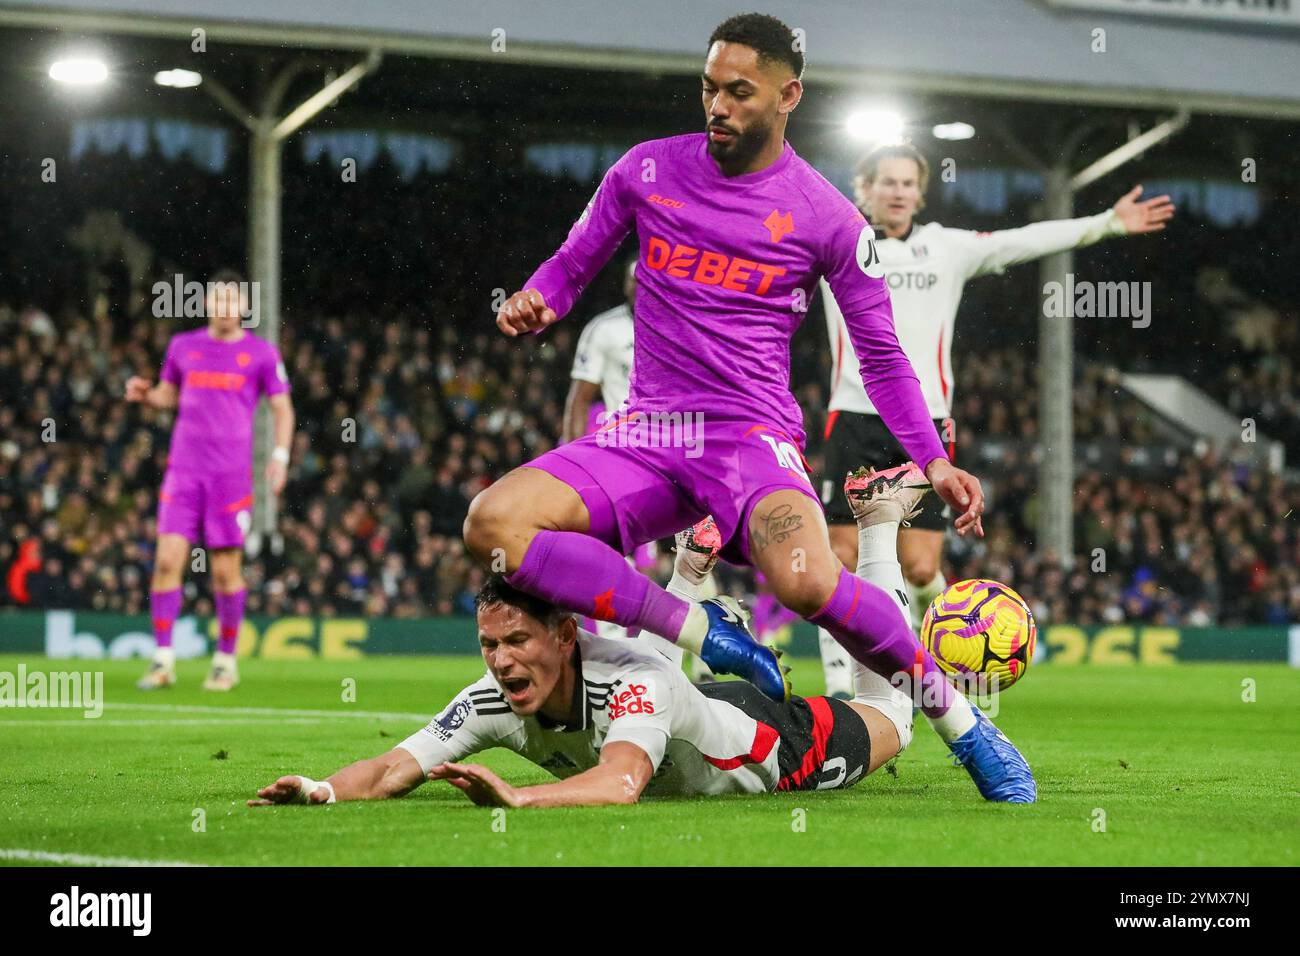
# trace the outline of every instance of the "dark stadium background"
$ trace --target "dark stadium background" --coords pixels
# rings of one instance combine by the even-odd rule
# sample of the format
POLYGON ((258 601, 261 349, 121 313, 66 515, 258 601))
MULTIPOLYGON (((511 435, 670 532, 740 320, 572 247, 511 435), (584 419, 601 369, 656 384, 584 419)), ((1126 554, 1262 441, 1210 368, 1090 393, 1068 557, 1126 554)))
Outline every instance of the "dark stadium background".
MULTIPOLYGON (((285 551, 249 562, 250 614, 423 616, 466 613, 481 574, 465 556, 458 534, 469 498, 497 476, 555 444, 576 335, 587 318, 619 301, 619 268, 608 267, 561 326, 526 342, 507 340, 493 328, 493 290, 513 290, 561 241, 610 161, 635 141, 700 129, 697 83, 689 76, 386 56, 384 67, 287 143, 284 155, 282 342, 300 425, 281 520, 285 551), (411 173, 384 147, 352 184, 341 181, 338 150, 306 159, 307 141, 352 130, 405 134, 408 156, 448 157, 411 173), (356 419, 359 441, 340 440, 342 419, 356 419)), ((1029 597, 1041 623, 1294 624, 1300 619, 1300 483, 1198 450, 1190 438, 1115 385, 1113 370, 1182 374, 1300 459, 1297 316, 1300 194, 1293 123, 1196 115, 1181 135, 1085 190, 1075 203, 1078 215, 1101 211, 1134 182, 1178 187, 1179 217, 1161 237, 1100 245, 1076 254, 1076 273, 1151 280, 1155 299, 1152 329, 1135 332, 1124 319, 1076 321, 1075 424, 1081 459, 1075 499, 1077 563, 1073 572, 1035 554, 1038 273, 1031 265, 968 286, 955 343, 960 462, 985 478, 993 499, 988 539, 974 546, 954 540, 946 555, 948 580, 979 575, 1007 581, 1029 597), (1241 208, 1241 156, 1254 156, 1269 175, 1241 208), (1107 549, 1108 574, 1086 573, 1095 547, 1107 549)), ((83 102, 53 98, 42 74, 53 33, 0 31, 0 452, 0 605, 146 612, 157 490, 169 439, 168 417, 127 407, 120 397, 128 374, 156 376, 166 338, 183 326, 151 316, 151 283, 246 264, 247 136, 205 96, 153 86, 153 70, 176 65, 171 41, 113 37, 118 58, 134 63, 138 81, 83 102), (58 156, 58 187, 39 183, 41 159, 58 156), (190 149, 164 156, 163 137, 176 144, 197 129, 190 149), (58 442, 40 440, 45 418, 62 423, 58 442), (215 130, 224 131, 224 163, 210 152, 215 130), (143 127, 143 150, 127 147, 143 127), (76 136, 86 150, 68 158, 76 136)), ((1109 150, 1142 113, 1122 109, 913 95, 909 111, 923 123, 962 118, 981 131, 971 142, 919 145, 986 176, 981 191, 934 178, 923 218, 980 230, 1019 225, 1042 216, 1024 148, 1087 120, 1098 124, 1093 153, 1109 150)), ((791 126, 791 143, 842 188, 849 184, 841 136, 850 92, 814 85, 791 126)), ((817 468, 830 369, 821 310, 815 305, 793 345, 794 389, 805 410, 811 463, 817 468)), ((249 46, 210 52, 204 66, 247 94, 266 82, 276 51, 249 46)), ((288 98, 301 97, 356 58, 315 52, 288 98)), ((206 576, 188 576, 187 595, 206 593, 206 576)))

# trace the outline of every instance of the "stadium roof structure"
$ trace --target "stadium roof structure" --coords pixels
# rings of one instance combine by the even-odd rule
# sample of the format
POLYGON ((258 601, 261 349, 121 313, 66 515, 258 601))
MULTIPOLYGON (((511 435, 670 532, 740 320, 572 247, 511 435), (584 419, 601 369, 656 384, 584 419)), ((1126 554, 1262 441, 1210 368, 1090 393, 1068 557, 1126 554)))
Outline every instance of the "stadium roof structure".
MULTIPOLYGON (((1215 0, 772 0, 760 6, 804 32, 811 79, 879 91, 917 91, 1300 120, 1300 12, 1285 4, 1223 4, 1215 0)), ((690 0, 679 5, 580 0, 551 3, 509 0, 394 0, 366 3, 315 0, 101 0, 0 0, 0 24, 83 32, 188 37, 202 26, 210 41, 313 48, 373 50, 448 58, 508 58, 530 64, 687 73, 698 71, 705 38, 719 21, 738 11, 738 0, 690 0)))

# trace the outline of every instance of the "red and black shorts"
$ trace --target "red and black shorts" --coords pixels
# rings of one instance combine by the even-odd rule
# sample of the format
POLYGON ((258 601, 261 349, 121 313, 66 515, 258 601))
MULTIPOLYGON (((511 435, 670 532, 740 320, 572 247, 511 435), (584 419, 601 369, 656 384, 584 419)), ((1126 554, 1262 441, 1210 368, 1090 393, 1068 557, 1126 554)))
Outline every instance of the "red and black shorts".
POLYGON ((793 697, 786 703, 773 702, 746 681, 720 681, 698 687, 706 696, 728 702, 756 720, 775 729, 779 735, 778 764, 781 776, 776 791, 799 791, 847 788, 866 775, 870 766, 870 738, 863 718, 843 701, 825 697, 793 697))
MULTIPOLYGON (((820 495, 828 524, 853 524, 854 520, 843 490, 844 479, 847 474, 862 466, 884 469, 900 465, 908 460, 907 454, 878 415, 836 410, 830 413, 827 423, 823 455, 824 471, 819 487, 820 495)), ((927 495, 923 500, 921 513, 910 522, 910 526, 919 529, 944 531, 951 516, 949 507, 934 495, 927 495)), ((943 440, 950 459, 955 456, 955 428, 949 419, 934 419, 936 429, 943 440)))

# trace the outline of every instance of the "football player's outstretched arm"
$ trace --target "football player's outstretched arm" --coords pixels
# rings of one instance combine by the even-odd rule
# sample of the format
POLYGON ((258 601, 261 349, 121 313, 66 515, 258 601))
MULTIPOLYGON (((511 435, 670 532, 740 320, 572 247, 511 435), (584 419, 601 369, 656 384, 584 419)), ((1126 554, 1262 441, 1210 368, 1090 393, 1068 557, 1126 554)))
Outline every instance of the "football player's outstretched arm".
POLYGON ((325 803, 347 800, 382 799, 403 796, 425 781, 425 769, 439 763, 458 760, 498 744, 492 720, 476 713, 470 694, 484 685, 480 682, 465 689, 432 721, 387 753, 349 765, 320 782, 298 775, 286 775, 258 791, 258 799, 248 801, 250 806, 290 803, 325 803))
POLYGON ((596 192, 558 251, 540 267, 524 284, 522 290, 509 297, 497 312, 497 326, 509 336, 538 331, 564 317, 589 282, 611 257, 633 226, 633 211, 630 201, 631 192, 624 187, 634 168, 634 149, 623 156, 606 174, 596 192))
POLYGON ((1141 201, 1142 188, 1139 184, 1118 200, 1111 209, 1094 216, 1063 220, 1048 220, 1017 228, 984 233, 968 233, 970 254, 966 271, 969 277, 1001 272, 1007 267, 1071 249, 1087 247, 1107 238, 1138 235, 1162 231, 1176 209, 1168 194, 1141 201))
POLYGON ((653 775, 654 768, 650 758, 641 747, 626 741, 613 741, 601 748, 599 765, 567 779, 553 783, 517 788, 508 784, 486 767, 474 764, 444 763, 430 769, 429 779, 444 780, 461 790, 478 806, 529 807, 591 806, 636 803, 653 775))
POLYGON ((291 803, 321 804, 347 800, 376 800, 402 796, 419 786, 425 778, 419 763, 407 750, 395 748, 380 756, 356 762, 337 771, 323 782, 299 775, 286 775, 257 791, 257 798, 248 800, 249 807, 291 803))

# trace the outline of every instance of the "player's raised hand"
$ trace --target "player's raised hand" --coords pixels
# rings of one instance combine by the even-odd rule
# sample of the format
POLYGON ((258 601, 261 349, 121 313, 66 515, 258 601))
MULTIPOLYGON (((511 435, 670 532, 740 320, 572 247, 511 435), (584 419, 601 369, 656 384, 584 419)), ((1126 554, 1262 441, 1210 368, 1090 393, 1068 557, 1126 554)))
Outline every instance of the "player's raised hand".
POLYGON ((955 467, 944 458, 936 458, 927 466, 926 475, 936 493, 959 513, 955 523, 956 530, 962 537, 972 532, 980 537, 984 536, 982 525, 982 514, 985 502, 980 482, 974 475, 955 467))
POLYGON ((1113 209, 1120 219, 1129 235, 1149 233, 1163 230, 1167 221, 1173 217, 1176 208, 1167 194, 1143 201, 1138 201, 1143 191, 1143 187, 1138 185, 1114 204, 1113 209))
POLYGON ((329 790, 322 784, 318 784, 311 793, 303 793, 302 783, 305 778, 295 775, 288 775, 280 778, 272 784, 257 791, 259 798, 246 801, 249 807, 294 803, 308 803, 317 804, 326 803, 329 798, 329 790))
POLYGON ((522 802, 516 790, 484 766, 471 764, 444 763, 432 767, 427 775, 430 780, 445 780, 465 793, 473 803, 479 806, 489 806, 520 807, 522 802))
POLYGON ((501 331, 511 337, 541 329, 557 321, 557 314, 546 305, 542 294, 534 288, 517 292, 504 303, 498 312, 496 322, 501 331))
POLYGON ((132 376, 126 383, 125 397, 128 402, 145 402, 152 384, 149 380, 140 376, 132 376))

